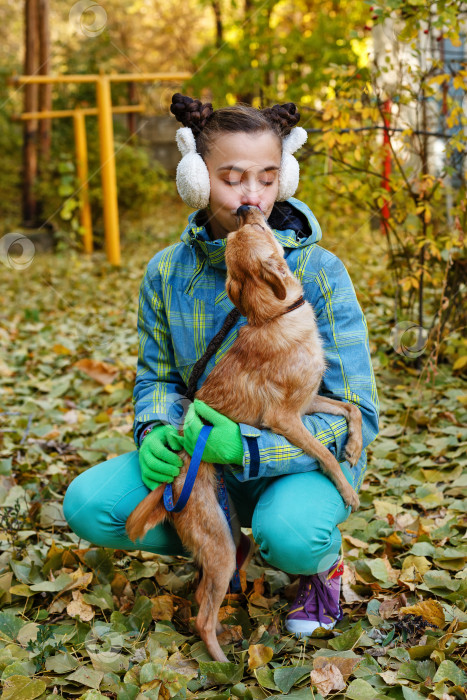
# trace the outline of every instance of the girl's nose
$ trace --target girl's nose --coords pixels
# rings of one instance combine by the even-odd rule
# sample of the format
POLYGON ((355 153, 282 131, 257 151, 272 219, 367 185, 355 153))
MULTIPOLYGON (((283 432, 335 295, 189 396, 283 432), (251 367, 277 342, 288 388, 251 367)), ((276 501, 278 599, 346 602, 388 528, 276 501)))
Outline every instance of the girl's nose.
POLYGON ((254 206, 258 207, 260 203, 261 199, 262 189, 254 186, 250 187, 246 186, 242 187, 241 200, 241 205, 254 206))
POLYGON ((242 205, 251 206, 261 208, 260 205, 260 197, 252 194, 251 195, 247 195, 242 197, 241 199, 242 205))

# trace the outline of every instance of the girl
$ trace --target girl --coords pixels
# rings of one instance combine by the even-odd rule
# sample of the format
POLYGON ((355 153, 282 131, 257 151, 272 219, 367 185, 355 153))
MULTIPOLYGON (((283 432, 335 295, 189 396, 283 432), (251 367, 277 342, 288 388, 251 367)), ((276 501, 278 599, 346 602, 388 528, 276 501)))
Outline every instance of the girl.
MULTIPOLYGON (((236 210, 242 205, 259 206, 285 251, 286 262, 304 286, 304 295, 314 308, 328 363, 320 394, 356 404, 362 412, 364 449, 378 434, 378 397, 370 357, 367 326, 346 268, 338 258, 317 244, 322 236, 319 224, 307 205, 292 197, 298 183, 298 163, 290 153, 303 143, 303 130, 295 126, 300 117, 293 103, 260 110, 242 104, 213 111, 211 105, 176 94, 170 110, 185 127, 178 130, 177 141, 184 156, 177 170, 177 186, 182 199, 195 209, 179 242, 157 253, 149 263, 141 285, 138 316, 139 354, 133 401, 135 409, 134 438, 138 450, 109 460, 80 474, 69 486, 64 503, 64 514, 71 528, 83 538, 98 545, 129 550, 137 548, 161 554, 186 555, 173 527, 167 522, 151 530, 137 547, 129 539, 124 528, 127 518, 144 496, 161 483, 173 481, 182 463, 176 452, 183 446, 191 455, 204 419, 214 426, 205 449, 204 459, 225 465, 225 481, 242 527, 251 527, 262 557, 271 565, 300 577, 299 592, 286 617, 286 628, 298 636, 311 635, 320 626, 330 630, 343 615, 339 600, 342 573, 341 538, 338 526, 350 513, 333 483, 322 473, 317 462, 279 435, 244 424, 236 424, 196 399, 192 404, 185 396, 192 369, 233 308, 225 290, 226 269, 224 256, 227 234, 237 228, 236 210), (183 424, 184 436, 180 438, 177 431, 183 424)), ((344 456, 348 425, 343 417, 319 413, 303 417, 304 426, 337 457, 349 482, 359 490, 368 464, 365 449, 358 464, 351 469, 344 456)), ((229 332, 199 378, 198 387, 234 341, 239 327, 247 321, 243 316, 229 332)), ((244 537, 238 557, 240 566, 246 557, 244 537)))

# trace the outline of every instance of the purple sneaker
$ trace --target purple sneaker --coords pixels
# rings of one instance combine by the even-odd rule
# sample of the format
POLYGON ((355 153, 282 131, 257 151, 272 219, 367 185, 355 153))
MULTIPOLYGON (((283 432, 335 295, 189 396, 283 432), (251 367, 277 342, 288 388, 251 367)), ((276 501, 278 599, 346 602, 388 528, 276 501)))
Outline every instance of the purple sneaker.
POLYGON ((340 590, 343 571, 343 557, 341 556, 329 570, 310 576, 301 576, 297 595, 286 617, 286 629, 298 637, 312 635, 315 630, 320 627, 329 630, 333 628, 337 621, 342 619, 343 613, 339 603, 340 590))

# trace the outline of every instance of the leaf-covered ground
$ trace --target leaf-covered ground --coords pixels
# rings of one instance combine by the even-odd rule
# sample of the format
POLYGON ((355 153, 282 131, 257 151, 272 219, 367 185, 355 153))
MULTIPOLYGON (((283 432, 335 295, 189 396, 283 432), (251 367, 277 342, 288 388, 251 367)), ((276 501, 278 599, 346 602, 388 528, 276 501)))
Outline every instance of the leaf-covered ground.
POLYGON ((427 384, 404 355, 395 353, 390 328, 394 303, 384 270, 384 246, 378 231, 357 240, 325 236, 322 244, 337 253, 348 267, 367 318, 381 404, 381 434, 370 449, 370 467, 360 494, 362 507, 341 526, 346 561, 342 597, 345 616, 330 636, 301 642, 284 633, 282 617, 297 587, 293 577, 267 567, 257 554, 248 568, 246 591, 226 599, 220 615, 229 628, 222 637, 229 664, 213 663, 194 631, 196 570, 190 561, 180 558, 102 549, 79 539, 64 522, 61 505, 67 484, 84 469, 113 456, 133 450, 131 400, 137 357, 136 311, 139 285, 146 263, 159 248, 177 239, 184 210, 180 207, 146 228, 126 235, 121 270, 111 269, 100 252, 91 261, 78 254, 36 255, 31 266, 21 272, 1 266, 0 355, 0 671, 4 700, 32 700, 36 698, 117 698, 121 700, 202 698, 259 700, 271 696, 306 700, 330 695, 358 700, 440 698, 464 698, 467 676, 462 668, 467 638, 466 517, 467 396, 461 379, 444 363, 427 384))

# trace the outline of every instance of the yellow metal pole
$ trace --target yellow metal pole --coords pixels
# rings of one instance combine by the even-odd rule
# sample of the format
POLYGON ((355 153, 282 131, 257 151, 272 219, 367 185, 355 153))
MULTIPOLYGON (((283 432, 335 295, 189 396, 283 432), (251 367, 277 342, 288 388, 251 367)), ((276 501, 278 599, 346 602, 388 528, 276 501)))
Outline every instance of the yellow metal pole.
POLYGON ((93 251, 93 237, 91 211, 89 200, 88 173, 88 165, 87 144, 85 124, 85 116, 81 110, 75 109, 73 115, 77 168, 77 172, 80 185, 81 213, 81 224, 84 230, 83 235, 84 251, 90 255, 93 251))
POLYGON ((103 196, 103 206, 106 250, 108 261, 117 266, 121 265, 120 250, 120 239, 118 213, 118 208, 114 146, 110 80, 106 75, 100 75, 97 81, 97 99, 100 148, 101 173, 103 196))

